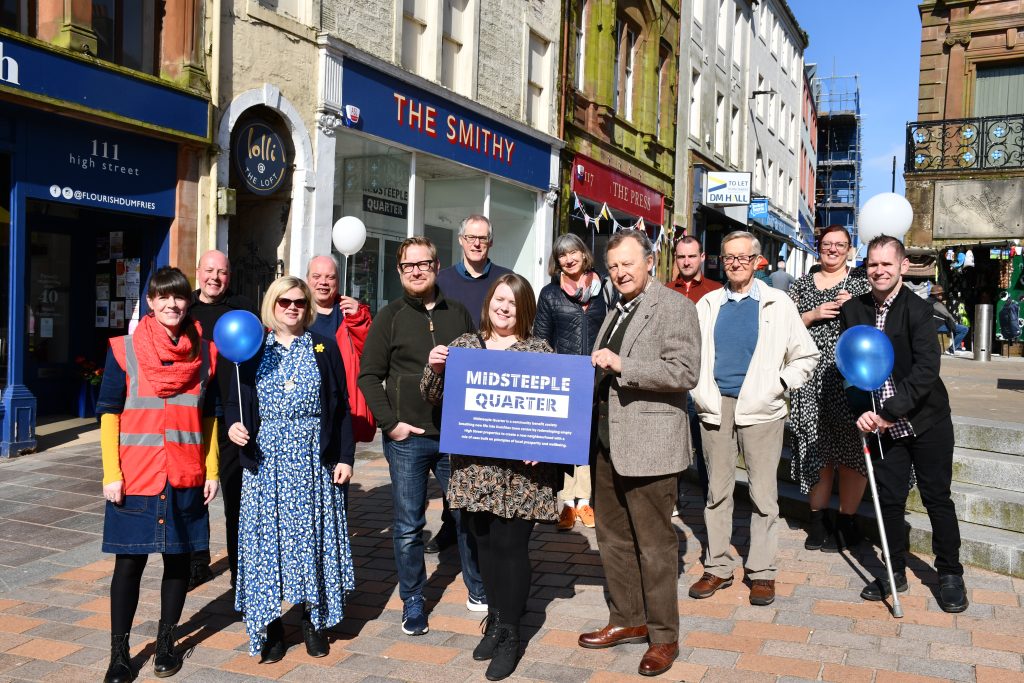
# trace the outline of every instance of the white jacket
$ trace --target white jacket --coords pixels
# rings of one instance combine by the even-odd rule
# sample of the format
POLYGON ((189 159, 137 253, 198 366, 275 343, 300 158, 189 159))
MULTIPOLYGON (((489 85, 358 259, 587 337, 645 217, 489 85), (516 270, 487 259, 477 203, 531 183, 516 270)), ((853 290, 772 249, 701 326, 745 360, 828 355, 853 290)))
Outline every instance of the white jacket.
MULTIPOLYGON (((784 417, 788 414, 783 391, 798 388, 808 380, 817 364, 820 354, 791 299, 786 294, 755 279, 752 286, 758 288, 758 336, 749 367, 738 396, 735 415, 735 425, 746 426, 770 422, 784 417)), ((727 299, 727 287, 707 294, 696 304, 701 332, 701 360, 699 381, 692 393, 701 422, 713 425, 721 424, 721 395, 714 379, 715 355, 715 327, 720 309, 727 299)))

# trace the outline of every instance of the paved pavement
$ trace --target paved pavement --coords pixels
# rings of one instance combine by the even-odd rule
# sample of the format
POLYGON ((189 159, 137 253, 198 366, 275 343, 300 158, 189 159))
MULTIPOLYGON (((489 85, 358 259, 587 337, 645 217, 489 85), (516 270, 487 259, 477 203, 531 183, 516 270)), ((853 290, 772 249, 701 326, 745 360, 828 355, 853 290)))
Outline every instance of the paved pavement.
MULTIPOLYGON (((704 531, 699 493, 692 489, 677 524, 682 560, 680 568, 681 655, 663 679, 693 681, 834 681, 917 682, 947 680, 1001 683, 1024 681, 1023 580, 969 568, 966 577, 972 604, 966 613, 951 616, 938 610, 929 556, 912 557, 903 620, 893 619, 884 605, 863 603, 857 595, 872 572, 882 571, 877 552, 865 546, 852 556, 803 550, 804 533, 794 524, 783 524, 779 555, 778 599, 771 607, 751 607, 741 582, 705 601, 689 600, 685 590, 701 573, 699 557, 704 531)), ((373 444, 360 454, 350 500, 350 527, 357 568, 357 592, 351 596, 344 622, 333 630, 331 655, 315 660, 305 654, 294 608, 286 615, 292 647, 282 662, 263 666, 247 655, 244 629, 233 610, 223 548, 223 522, 219 500, 214 504, 212 541, 216 568, 223 573, 190 594, 185 609, 181 643, 193 649, 176 681, 423 681, 427 683, 483 680, 484 667, 469 654, 479 635, 479 617, 465 609, 466 592, 452 551, 428 558, 431 633, 415 638, 402 635, 390 536, 390 488, 386 464, 373 444)), ((98 550, 102 525, 101 474, 95 433, 70 422, 46 436, 47 451, 0 463, 0 643, 0 681, 94 681, 102 678, 109 651, 108 588, 113 561, 98 550)), ((576 646, 578 632, 603 626, 607 618, 600 561, 593 531, 581 528, 562 533, 540 526, 533 536, 534 586, 524 621, 529 641, 513 681, 593 682, 643 680, 634 674, 644 646, 632 644, 598 652, 576 646)), ((979 364, 950 358, 943 365, 958 414, 994 419, 1022 414, 1024 363, 979 364)), ((140 680, 153 680, 151 660, 159 610, 159 557, 146 572, 132 643, 140 680)), ((749 507, 738 505, 735 544, 745 553, 749 507)), ((441 504, 434 490, 427 527, 437 529, 441 504)))

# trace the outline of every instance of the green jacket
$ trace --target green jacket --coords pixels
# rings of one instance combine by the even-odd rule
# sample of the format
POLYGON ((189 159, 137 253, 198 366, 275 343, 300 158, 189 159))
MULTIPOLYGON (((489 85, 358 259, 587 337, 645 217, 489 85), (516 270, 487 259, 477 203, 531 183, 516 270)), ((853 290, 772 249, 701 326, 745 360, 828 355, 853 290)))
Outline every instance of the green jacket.
POLYGON ((419 386, 430 350, 437 345, 447 345, 462 334, 475 331, 472 319, 464 306, 456 301, 446 299, 438 288, 433 309, 428 312, 420 299, 407 295, 386 305, 374 318, 364 346, 358 383, 379 427, 385 435, 401 421, 425 430, 423 436, 437 437, 440 431, 441 409, 423 400, 419 386))

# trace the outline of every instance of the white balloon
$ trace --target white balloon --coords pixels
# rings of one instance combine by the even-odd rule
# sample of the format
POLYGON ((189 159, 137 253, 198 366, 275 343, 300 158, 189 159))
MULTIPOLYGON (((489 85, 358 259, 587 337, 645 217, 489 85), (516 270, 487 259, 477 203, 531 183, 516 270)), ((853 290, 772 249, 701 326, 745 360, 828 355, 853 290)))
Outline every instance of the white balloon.
POLYGON ((364 224, 359 218, 352 216, 344 216, 333 225, 332 238, 335 248, 345 256, 351 256, 361 251, 366 239, 366 229, 364 224))
POLYGON ((862 244, 866 244, 876 237, 885 235, 902 240, 913 222, 913 210, 909 202, 903 196, 890 192, 878 194, 870 198, 860 210, 858 217, 858 235, 862 244))

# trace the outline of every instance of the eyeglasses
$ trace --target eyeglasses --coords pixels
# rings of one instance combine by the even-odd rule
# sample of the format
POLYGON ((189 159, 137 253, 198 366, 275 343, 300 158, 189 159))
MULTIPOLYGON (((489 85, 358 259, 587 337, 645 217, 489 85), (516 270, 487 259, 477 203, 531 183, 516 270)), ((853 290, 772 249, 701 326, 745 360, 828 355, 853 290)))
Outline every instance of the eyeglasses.
POLYGON ((307 305, 307 301, 305 298, 299 299, 292 299, 285 297, 280 297, 276 299, 276 304, 282 308, 286 309, 294 305, 296 309, 303 310, 307 305))
POLYGON ((725 265, 730 265, 735 262, 741 265, 748 265, 758 257, 755 255, 739 255, 735 256, 731 255, 725 255, 720 258, 725 265))
POLYGON ((839 250, 843 250, 849 247, 849 242, 824 242, 820 244, 820 249, 823 251, 828 250, 833 248, 839 250))
POLYGON ((463 235, 459 238, 468 244, 475 244, 477 245, 487 243, 490 241, 490 236, 485 236, 463 235))
POLYGON ((425 261, 413 262, 401 262, 398 264, 400 271, 404 274, 409 274, 416 270, 423 272, 428 271, 432 268, 434 261, 432 260, 423 260, 425 261))

